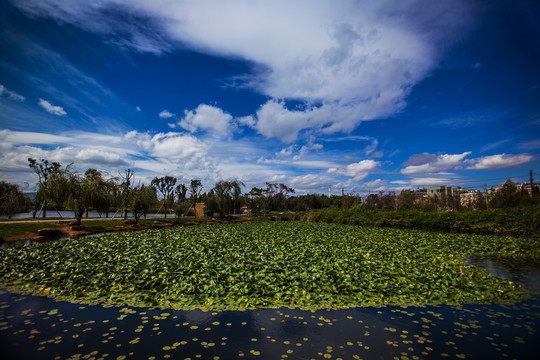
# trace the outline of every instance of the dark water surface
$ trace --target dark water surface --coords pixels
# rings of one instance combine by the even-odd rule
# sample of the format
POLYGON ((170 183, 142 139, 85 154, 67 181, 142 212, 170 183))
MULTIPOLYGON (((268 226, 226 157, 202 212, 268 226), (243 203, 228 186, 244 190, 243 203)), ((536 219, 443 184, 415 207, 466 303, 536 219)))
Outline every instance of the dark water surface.
POLYGON ((5 359, 232 359, 427 359, 538 359, 540 354, 540 298, 539 293, 540 265, 537 259, 523 261, 522 272, 517 264, 519 260, 474 257, 467 260, 478 266, 482 266, 533 287, 535 294, 526 301, 503 305, 482 305, 361 308, 334 310, 265 309, 256 311, 224 311, 220 312, 155 310, 145 308, 88 306, 56 301, 49 298, 14 294, 4 289, 0 290, 0 358, 5 359))

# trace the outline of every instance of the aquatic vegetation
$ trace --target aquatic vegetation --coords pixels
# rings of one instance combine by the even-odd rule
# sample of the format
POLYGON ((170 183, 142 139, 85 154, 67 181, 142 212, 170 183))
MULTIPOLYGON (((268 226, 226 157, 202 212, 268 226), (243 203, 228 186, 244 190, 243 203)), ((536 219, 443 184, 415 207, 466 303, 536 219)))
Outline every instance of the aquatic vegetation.
POLYGON ((92 304, 145 306, 178 309, 205 308, 230 309, 295 307, 308 308, 332 308, 396 304, 448 304, 505 302, 525 295, 521 285, 489 275, 487 272, 466 264, 462 259, 469 254, 495 253, 539 256, 540 246, 537 241, 518 238, 448 234, 316 223, 284 222, 184 227, 117 234, 94 238, 60 241, 18 249, 10 249, 0 253, 0 284, 14 289, 76 302, 92 304))

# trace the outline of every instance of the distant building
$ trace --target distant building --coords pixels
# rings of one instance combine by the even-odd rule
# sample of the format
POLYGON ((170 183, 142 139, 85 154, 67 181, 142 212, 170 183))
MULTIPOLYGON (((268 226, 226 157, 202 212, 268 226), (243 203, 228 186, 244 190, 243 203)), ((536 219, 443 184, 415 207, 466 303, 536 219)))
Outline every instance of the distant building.
POLYGON ((474 206, 481 197, 482 196, 480 191, 476 190, 472 190, 462 189, 459 194, 460 198, 460 203, 461 205, 466 207, 470 207, 474 206))
POLYGON ((427 196, 432 197, 436 197, 434 196, 440 197, 441 195, 450 196, 456 195, 459 194, 457 189, 451 188, 453 187, 443 186, 439 186, 435 187, 431 187, 427 188, 427 196))
POLYGON ((536 187, 538 187, 538 185, 536 184, 531 185, 531 183, 523 183, 518 185, 517 184, 517 189, 520 190, 522 190, 523 189, 527 191, 530 196, 534 195, 533 194, 533 186, 536 187))

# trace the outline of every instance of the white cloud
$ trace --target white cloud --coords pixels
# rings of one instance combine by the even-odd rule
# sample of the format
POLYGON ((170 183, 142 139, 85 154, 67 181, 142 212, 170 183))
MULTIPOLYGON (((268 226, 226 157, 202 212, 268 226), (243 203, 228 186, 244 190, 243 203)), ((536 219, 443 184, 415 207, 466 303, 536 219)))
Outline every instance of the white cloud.
POLYGON ((452 184, 456 181, 448 178, 434 177, 419 177, 421 178, 416 178, 412 179, 409 181, 410 185, 415 186, 448 186, 448 184, 452 184))
POLYGON ((83 171, 90 167, 97 168, 113 175, 123 168, 134 168, 140 177, 170 174, 177 176, 189 176, 195 174, 212 174, 216 171, 214 162, 208 158, 209 145, 188 134, 175 132, 151 134, 134 131, 119 135, 106 135, 97 133, 81 132, 73 132, 56 135, 41 133, 21 132, 2 130, 0 134, 0 178, 7 178, 11 174, 17 174, 20 185, 28 180, 28 175, 31 171, 28 166, 27 158, 46 159, 50 161, 56 161, 66 165, 74 163, 75 169, 83 171))
POLYGON ((64 143, 69 142, 71 138, 64 136, 60 136, 51 134, 32 132, 21 132, 6 130, 0 130, 0 139, 2 143, 8 143, 16 145, 25 144, 35 144, 48 145, 64 143))
POLYGON ((140 106, 136 106, 135 110, 138 112, 141 112, 142 110, 140 106))
POLYGON ((58 106, 54 106, 49 102, 45 100, 40 98, 38 104, 44 109, 48 112, 54 115, 62 116, 66 115, 66 113, 62 107, 58 106))
POLYGON ((178 122, 178 125, 191 132, 195 132, 198 130, 208 130, 223 134, 228 133, 230 125, 233 118, 230 114, 226 113, 220 108, 204 104, 200 104, 195 110, 191 111, 186 110, 184 118, 178 122))
POLYGON ((169 118, 176 116, 176 115, 172 113, 167 110, 164 110, 159 113, 159 117, 162 118, 166 119, 169 118))
POLYGON ((81 149, 75 154, 74 158, 77 163, 82 164, 92 164, 102 166, 127 167, 131 166, 131 162, 123 158, 120 154, 103 151, 95 149, 81 149))
POLYGON ((363 160, 356 163, 349 164, 344 168, 331 168, 326 171, 330 174, 345 175, 343 176, 354 177, 354 181, 359 181, 365 178, 381 164, 377 161, 371 160, 363 160))
POLYGON ((285 108, 283 103, 275 101, 267 101, 257 112, 257 120, 256 128, 258 132, 267 137, 276 137, 286 142, 292 142, 297 138, 298 132, 302 129, 309 127, 309 114, 302 111, 290 111, 285 108))
POLYGON ((275 153, 276 157, 278 158, 282 158, 291 156, 294 150, 294 145, 292 145, 285 148, 284 148, 278 152, 275 153))
POLYGON ((442 154, 438 155, 426 153, 412 155, 404 165, 407 166, 400 171, 403 174, 420 174, 439 173, 462 166, 464 158, 472 153, 469 151, 461 154, 442 154))
POLYGON ((153 136, 150 141, 151 145, 150 154, 153 156, 167 159, 173 161, 199 160, 205 156, 208 150, 208 146, 193 136, 187 134, 171 133, 160 133, 153 136))
POLYGON ((496 154, 498 155, 487 156, 476 159, 470 161, 475 164, 470 166, 467 169, 483 170, 488 169, 501 169, 506 168, 517 167, 521 165, 529 162, 533 160, 535 156, 528 154, 519 154, 515 155, 509 154, 496 154))
POLYGON ((278 159, 260 159, 256 161, 259 164, 267 164, 280 165, 293 166, 299 168, 324 169, 335 168, 337 164, 335 162, 322 160, 300 160, 278 159))
POLYGON ((160 53, 171 50, 173 44, 190 47, 198 51, 215 55, 244 59, 256 64, 254 72, 235 78, 236 86, 251 87, 274 99, 295 99, 320 105, 301 111, 290 111, 272 99, 258 111, 256 129, 265 137, 276 137, 291 143, 301 130, 312 128, 328 133, 352 131, 361 121, 371 120, 393 114, 404 108, 406 97, 412 88, 433 70, 445 49, 442 44, 450 44, 466 30, 474 14, 475 4, 468 1, 436 2, 421 0, 403 2, 342 0, 338 2, 301 0, 252 1, 244 0, 219 1, 125 0, 106 0, 91 4, 62 0, 27 0, 14 4, 35 16, 47 16, 102 35, 106 40, 119 46, 141 52, 160 53))
POLYGON ((531 141, 525 142, 519 144, 518 147, 523 150, 535 150, 540 148, 540 140, 535 140, 531 141))
POLYGON ((309 152, 313 150, 321 150, 323 147, 323 145, 316 143, 310 143, 306 145, 303 145, 300 149, 298 154, 293 157, 293 160, 298 160, 304 157, 309 152))
POLYGON ((6 95, 9 99, 19 101, 24 101, 25 99, 25 97, 13 91, 9 90, 6 88, 1 84, 0 85, 0 97, 6 95))
POLYGON ((296 194, 300 194, 312 192, 319 192, 323 189, 327 189, 332 180, 326 177, 319 174, 309 174, 293 176, 281 174, 282 175, 275 175, 271 177, 267 180, 271 183, 282 183, 296 190, 296 194))
POLYGON ((241 118, 236 118, 236 120, 239 124, 244 125, 249 127, 253 127, 254 126, 256 122, 253 116, 249 115, 250 116, 239 117, 241 118))

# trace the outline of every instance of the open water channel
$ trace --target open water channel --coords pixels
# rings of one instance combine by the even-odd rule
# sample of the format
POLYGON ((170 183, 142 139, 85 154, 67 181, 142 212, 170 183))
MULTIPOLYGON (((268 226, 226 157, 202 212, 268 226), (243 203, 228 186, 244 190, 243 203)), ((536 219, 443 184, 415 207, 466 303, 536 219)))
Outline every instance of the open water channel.
POLYGON ((245 359, 512 359, 538 359, 540 351, 540 262, 536 259, 523 259, 500 257, 474 257, 467 260, 493 273, 525 284, 534 293, 528 300, 511 304, 450 306, 400 307, 393 306, 313 311, 287 308, 221 312, 157 310, 145 308, 88 306, 56 301, 49 298, 15 294, 0 288, 0 355, 2 359, 245 359))

